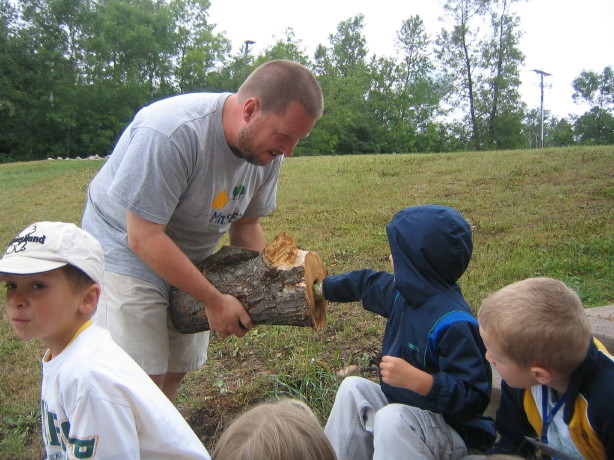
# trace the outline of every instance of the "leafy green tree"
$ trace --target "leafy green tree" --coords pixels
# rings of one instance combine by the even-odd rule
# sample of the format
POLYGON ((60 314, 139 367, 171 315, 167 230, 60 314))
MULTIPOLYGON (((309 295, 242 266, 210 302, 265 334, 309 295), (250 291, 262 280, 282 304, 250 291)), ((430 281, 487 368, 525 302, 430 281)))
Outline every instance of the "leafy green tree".
POLYGON ((371 86, 368 92, 368 107, 376 124, 372 127, 379 140, 381 152, 411 152, 415 150, 416 122, 410 118, 410 113, 413 113, 410 107, 410 95, 402 93, 401 73, 403 68, 390 58, 381 57, 373 59, 369 67, 371 86))
POLYGON ((278 59, 286 59, 294 61, 308 67, 313 66, 302 45, 302 41, 297 39, 293 28, 290 27, 285 30, 283 37, 279 39, 272 45, 266 48, 262 54, 258 56, 254 63, 254 67, 256 67, 267 61, 278 59))
POLYGON ((236 92, 245 79, 251 68, 254 67, 249 63, 253 61, 248 56, 248 62, 246 66, 244 52, 238 52, 226 58, 224 65, 211 72, 208 77, 207 91, 222 92, 236 92))
POLYGON ((467 149, 470 145, 471 135, 471 131, 467 124, 462 121, 464 120, 452 120, 445 123, 438 124, 438 144, 436 152, 451 152, 468 150, 467 149))
POLYGON ((519 68, 525 58, 517 46, 521 35, 518 16, 513 13, 511 5, 518 0, 447 0, 443 7, 450 25, 442 30, 438 37, 437 55, 444 68, 447 80, 452 86, 450 102, 460 101, 460 107, 465 113, 464 121, 471 132, 471 145, 473 149, 490 148, 516 148, 524 144, 522 132, 524 106, 519 95, 519 68), (486 24, 490 24, 489 28, 482 28, 486 24))
MULTIPOLYGON (((207 22, 208 0, 173 0, 169 2, 153 0, 22 0, 19 4, 20 17, 6 49, 15 55, 10 66, 11 82, 6 88, 16 88, 26 81, 27 90, 14 92, 13 97, 0 104, 13 110, 15 124, 21 126, 14 133, 25 132, 19 145, 14 142, 9 145, 23 153, 32 151, 35 156, 51 155, 72 156, 109 152, 120 131, 138 108, 154 100, 184 91, 199 90, 221 84, 217 71, 226 60, 230 45, 226 38, 213 32, 213 26, 207 22)), ((0 144, 15 134, 2 130, 0 144)), ((6 0, 0 0, 8 19, 10 10, 4 8, 6 0)))
POLYGON ((406 86, 413 82, 425 77, 433 71, 434 66, 430 58, 431 41, 428 35, 423 21, 419 15, 415 15, 403 21, 400 30, 396 32, 395 47, 402 55, 403 78, 403 84, 406 86))
POLYGON ((0 0, 0 117, 2 121, 0 129, 0 162, 16 159, 15 150, 22 133, 20 127, 22 122, 18 108, 23 96, 23 66, 27 51, 25 47, 20 47, 20 41, 17 35, 17 12, 9 0, 0 0))
POLYGON ((478 33, 478 23, 485 10, 485 2, 481 0, 446 0, 444 4, 444 13, 450 24, 450 29, 442 28, 437 40, 437 56, 443 65, 447 80, 452 86, 452 105, 460 104, 466 108, 468 121, 471 131, 471 142, 475 150, 480 149, 479 125, 476 110, 477 87, 480 85, 478 69, 481 63, 481 45, 478 33), (455 94, 461 96, 455 98, 455 94))
MULTIPOLYGON (((526 142, 530 148, 538 148, 541 143, 541 114, 540 109, 531 109, 525 113, 525 116, 523 126, 523 134, 526 142)), ((546 109, 544 112, 544 120, 548 119, 549 113, 546 109)), ((544 143, 546 146, 548 136, 544 135, 545 140, 544 143)))
POLYGON ((570 146, 575 144, 575 139, 573 125, 565 118, 558 119, 554 116, 547 125, 546 134, 547 146, 561 147, 570 146))
POLYGON ((98 79, 110 78, 117 83, 125 83, 142 86, 148 93, 149 98, 153 99, 159 87, 172 77, 172 68, 168 58, 175 52, 176 43, 172 38, 175 25, 170 9, 162 3, 149 0, 104 0, 96 6, 95 43, 90 48, 96 52, 95 61, 98 68, 94 74, 98 79))
MULTIPOLYGON (((574 130, 572 124, 568 119, 551 116, 550 112, 546 110, 544 113, 544 147, 558 147, 574 145, 576 143, 574 130)), ((539 148, 541 144, 541 113, 540 109, 532 109, 526 112, 522 128, 523 143, 519 146, 531 148, 539 148)))
POLYGON ((314 68, 323 91, 325 102, 325 112, 312 134, 314 138, 311 144, 323 153, 377 153, 381 151, 380 139, 375 132, 380 128, 369 105, 369 92, 371 88, 371 76, 365 59, 367 55, 366 40, 363 35, 364 23, 364 15, 358 15, 338 24, 336 33, 329 36, 330 48, 320 45, 316 50, 314 68))
POLYGON ((73 155, 76 150, 75 141, 76 117, 85 115, 80 109, 76 87, 83 81, 84 56, 80 43, 86 33, 83 23, 88 14, 88 2, 81 3, 70 0, 52 0, 45 2, 26 0, 19 5, 21 14, 19 36, 22 43, 26 43, 33 56, 27 60, 30 93, 18 108, 29 115, 24 128, 27 132, 27 155, 41 156, 46 155, 73 155))
MULTIPOLYGON (((446 93, 445 81, 435 74, 435 66, 431 59, 433 43, 427 33, 422 19, 416 15, 404 20, 400 29, 397 33, 395 43, 401 59, 396 75, 391 72, 390 79, 396 84, 397 92, 394 99, 394 104, 400 108, 397 129, 402 133, 404 127, 410 125, 413 132, 412 144, 419 152, 432 151, 437 148, 433 140, 437 129, 433 121, 436 116, 443 113, 441 103, 446 93)), ((409 149, 403 151, 413 151, 409 149)))
POLYGON ((592 145, 607 145, 614 144, 614 118, 612 112, 595 105, 590 111, 579 117, 576 121, 574 127, 576 135, 581 143, 592 145))
POLYGON ((511 4, 518 0, 493 0, 488 5, 491 27, 491 33, 485 42, 483 50, 485 74, 479 105, 483 107, 486 129, 483 137, 488 148, 503 148, 508 149, 518 147, 522 141, 521 130, 522 113, 523 105, 520 98, 519 89, 520 84, 519 67, 524 62, 524 56, 518 47, 520 35, 519 30, 519 18, 510 11, 511 4))
POLYGON ((591 71, 584 71, 573 82, 574 93, 573 98, 577 101, 583 100, 593 107, 577 119, 574 126, 576 135, 582 143, 591 144, 614 144, 614 72, 611 66, 606 66, 601 74, 591 71))
POLYGON ((336 74, 343 77, 354 77, 361 76, 365 69, 365 60, 367 55, 366 40, 363 34, 364 24, 364 15, 360 14, 345 21, 341 21, 338 25, 336 33, 329 36, 331 46, 330 53, 331 61, 334 67, 336 74))
POLYGON ((614 72, 611 66, 606 66, 601 74, 593 71, 584 71, 574 80, 572 84, 574 91, 573 97, 574 101, 584 101, 588 103, 593 107, 597 106, 603 109, 614 110, 614 72))
POLYGON ((210 0, 174 0, 169 4, 175 25, 174 35, 175 43, 173 48, 176 55, 171 58, 175 63, 173 74, 180 92, 201 91, 207 89, 212 83, 212 73, 221 65, 225 65, 231 46, 229 40, 221 34, 214 33, 215 24, 209 23, 207 10, 210 6, 210 0))

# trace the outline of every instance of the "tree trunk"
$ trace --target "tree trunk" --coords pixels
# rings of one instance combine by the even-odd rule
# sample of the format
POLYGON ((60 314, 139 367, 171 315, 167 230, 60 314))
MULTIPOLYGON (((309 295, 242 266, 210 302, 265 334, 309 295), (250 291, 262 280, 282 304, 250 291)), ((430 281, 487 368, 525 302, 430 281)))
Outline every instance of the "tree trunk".
MULTIPOLYGON (((317 330, 325 327, 327 300, 314 298, 313 284, 324 279, 328 272, 321 260, 316 253, 298 249, 290 236, 281 232, 261 253, 255 251, 229 246, 225 246, 204 260, 198 267, 208 279, 220 292, 237 297, 250 316, 254 325, 262 324, 279 325, 308 326, 317 330)), ((176 288, 171 288, 169 303, 172 323, 176 329, 183 333, 194 333, 210 329, 204 305, 187 293, 176 288)))

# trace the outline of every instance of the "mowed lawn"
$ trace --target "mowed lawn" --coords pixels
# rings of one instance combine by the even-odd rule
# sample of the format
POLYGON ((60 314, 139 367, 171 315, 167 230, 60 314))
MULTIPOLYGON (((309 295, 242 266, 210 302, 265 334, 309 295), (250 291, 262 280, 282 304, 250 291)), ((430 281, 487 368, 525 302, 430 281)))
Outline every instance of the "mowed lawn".
MULTIPOLYGON (((359 268, 389 269, 385 226, 399 209, 420 204, 441 204, 457 208, 474 227, 474 254, 468 270, 461 280, 463 292, 475 311, 487 294, 511 282, 534 276, 548 276, 561 279, 578 291, 587 308, 614 303, 614 146, 419 155, 415 154, 299 157, 284 161, 278 192, 278 206, 272 215, 262 220, 268 242, 282 231, 291 235, 300 248, 317 252, 332 275, 359 268)), ((375 377, 368 360, 378 352, 384 321, 362 310, 359 304, 329 304, 326 327, 322 331, 286 326, 258 326, 246 338, 211 339, 208 363, 200 370, 190 374, 181 388, 177 406, 209 449, 227 422, 249 405, 283 394, 306 399, 324 423, 340 379, 334 372, 354 363, 365 377, 375 377)), ((72 160, 22 163, 0 165, 0 245, 4 248, 15 234, 31 222, 42 220, 80 221, 87 185, 101 165, 102 161, 72 160)), ((41 344, 16 340, 2 307, 0 327, 0 458, 20 459, 40 458, 40 421, 38 414, 41 344)))

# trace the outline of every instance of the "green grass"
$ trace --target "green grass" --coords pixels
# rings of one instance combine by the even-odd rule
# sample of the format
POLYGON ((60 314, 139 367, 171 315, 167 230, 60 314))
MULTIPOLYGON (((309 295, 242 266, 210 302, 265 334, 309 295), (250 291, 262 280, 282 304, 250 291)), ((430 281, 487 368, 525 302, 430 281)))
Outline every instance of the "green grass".
MULTIPOLYGON (((463 291, 472 308, 477 309, 485 295, 509 283, 532 276, 557 277, 577 289, 587 308, 614 303, 614 146, 534 150, 417 155, 376 155, 287 158, 280 179, 277 210, 262 221, 268 242, 283 230, 291 235, 299 247, 318 253, 332 275, 359 268, 389 269, 385 226, 400 208, 422 204, 442 204, 457 208, 474 227, 474 254, 468 270, 461 280, 463 291)), ((322 421, 326 419, 339 380, 334 372, 350 364, 357 364, 363 376, 372 377, 368 359, 378 352, 384 321, 362 310, 358 304, 329 304, 326 327, 322 331, 284 326, 258 326, 246 338, 211 339, 208 363, 198 371, 189 374, 181 388, 177 406, 209 448, 225 424, 248 405, 280 395, 299 397, 310 403, 322 421)), ((50 161, 0 165, 0 243, 3 247, 20 229, 37 220, 61 220, 79 223, 85 199, 85 189, 102 162, 84 161, 50 161)), ((39 455, 37 419, 41 345, 16 340, 2 310, 0 317, 0 458, 34 458, 39 455)))

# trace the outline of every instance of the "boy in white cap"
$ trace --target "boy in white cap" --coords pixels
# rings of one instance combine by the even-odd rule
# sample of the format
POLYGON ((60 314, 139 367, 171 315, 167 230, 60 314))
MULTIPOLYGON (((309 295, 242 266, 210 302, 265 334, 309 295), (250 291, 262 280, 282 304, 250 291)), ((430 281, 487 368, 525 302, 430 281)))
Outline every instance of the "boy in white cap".
POLYGON ((11 241, 0 263, 0 280, 6 284, 6 305, 7 315, 17 335, 24 340, 40 339, 48 348, 43 358, 43 377, 41 393, 41 407, 43 440, 48 458, 112 459, 210 459, 208 452, 182 416, 142 369, 114 342, 107 331, 92 324, 90 319, 95 311, 100 294, 104 267, 103 251, 97 240, 88 233, 73 224, 58 222, 39 222, 29 226, 11 241))

